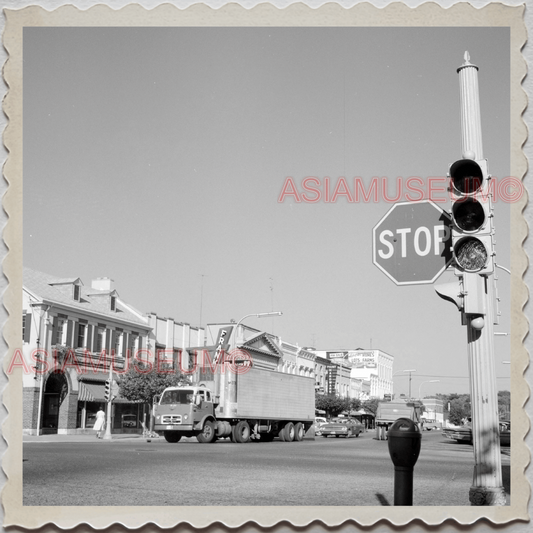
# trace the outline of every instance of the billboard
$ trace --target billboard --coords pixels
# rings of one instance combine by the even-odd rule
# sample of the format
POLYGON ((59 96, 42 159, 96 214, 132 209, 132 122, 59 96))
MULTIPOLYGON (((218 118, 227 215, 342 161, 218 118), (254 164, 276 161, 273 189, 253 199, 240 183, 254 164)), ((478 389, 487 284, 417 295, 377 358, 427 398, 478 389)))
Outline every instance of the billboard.
POLYGON ((361 351, 359 352, 351 352, 349 355, 349 361, 353 364, 353 368, 362 369, 362 368, 373 369, 377 369, 377 363, 378 355, 377 351, 361 351))

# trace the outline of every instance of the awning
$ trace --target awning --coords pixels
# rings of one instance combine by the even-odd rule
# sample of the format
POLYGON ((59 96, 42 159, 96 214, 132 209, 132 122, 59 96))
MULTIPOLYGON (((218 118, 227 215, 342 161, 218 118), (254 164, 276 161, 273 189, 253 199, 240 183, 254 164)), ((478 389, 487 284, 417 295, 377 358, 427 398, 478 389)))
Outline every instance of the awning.
MULTIPOLYGON (((106 403, 105 396, 105 383, 100 383, 80 381, 79 384, 78 401, 82 401, 101 402, 106 403)), ((140 403, 138 402, 131 402, 124 398, 119 396, 112 401, 118 403, 140 403)))

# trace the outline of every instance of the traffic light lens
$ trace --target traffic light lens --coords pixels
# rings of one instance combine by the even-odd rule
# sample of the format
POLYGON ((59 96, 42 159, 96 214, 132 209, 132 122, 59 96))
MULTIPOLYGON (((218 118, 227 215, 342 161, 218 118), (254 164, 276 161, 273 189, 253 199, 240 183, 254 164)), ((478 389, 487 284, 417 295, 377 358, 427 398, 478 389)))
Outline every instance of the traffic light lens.
POLYGON ((455 254, 456 260, 459 266, 468 272, 476 272, 482 269, 487 264, 488 256, 487 251, 483 243, 478 239, 471 237, 460 240, 455 247, 455 254))
POLYGON ((456 190, 458 192, 462 194, 473 194, 481 188, 483 181, 483 174, 481 168, 475 161, 469 160, 458 160, 450 167, 450 174, 453 186, 456 190))
POLYGON ((469 232, 476 231, 484 225, 486 219, 485 212, 481 204, 475 200, 468 199, 461 202, 455 203, 453 207, 453 216, 455 223, 459 229, 469 232))

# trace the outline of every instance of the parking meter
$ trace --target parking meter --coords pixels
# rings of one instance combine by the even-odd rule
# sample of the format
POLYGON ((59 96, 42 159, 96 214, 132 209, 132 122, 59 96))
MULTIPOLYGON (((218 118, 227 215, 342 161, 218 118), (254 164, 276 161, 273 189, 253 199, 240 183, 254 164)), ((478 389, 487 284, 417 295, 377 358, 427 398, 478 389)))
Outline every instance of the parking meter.
POLYGON ((399 418, 390 428, 388 432, 388 446, 390 455, 395 468, 394 483, 394 505, 413 505, 413 470, 419 456, 421 445, 421 439, 422 435, 418 426, 415 422, 407 418, 399 418))

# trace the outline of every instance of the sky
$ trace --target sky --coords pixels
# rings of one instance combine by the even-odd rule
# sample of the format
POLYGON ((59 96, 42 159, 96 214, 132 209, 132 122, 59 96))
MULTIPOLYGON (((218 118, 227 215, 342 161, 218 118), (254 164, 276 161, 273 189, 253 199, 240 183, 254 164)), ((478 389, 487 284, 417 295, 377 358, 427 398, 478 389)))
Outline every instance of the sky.
MULTIPOLYGON (((502 179, 510 174, 509 31, 504 28, 25 28, 23 77, 24 221, 24 265, 60 277, 80 277, 86 286, 96 277, 112 277, 120 297, 143 312, 154 312, 195 326, 237 320, 248 314, 281 310, 282 317, 246 320, 247 325, 272 332, 286 341, 323 350, 374 348, 394 355, 394 392, 408 392, 408 369, 413 369, 411 387, 424 393, 468 392, 466 330, 455 307, 437 296, 433 285, 397 286, 372 263, 372 230, 392 206, 384 201, 296 202, 294 196, 278 201, 288 176, 298 184, 311 175, 323 185, 327 176, 334 185, 341 176, 369 183, 373 177, 385 178, 394 190, 397 178, 445 176, 450 164, 461 157, 461 142, 458 69, 467 49, 478 68, 484 153, 492 175, 502 179)), ((495 205, 497 263, 509 268, 509 205, 499 201, 495 205)), ((495 336, 495 357, 499 391, 510 388, 510 337, 495 336)), ((502 316, 496 332, 510 332, 508 273, 497 270, 502 316)), ((454 274, 447 272, 437 282, 450 281, 454 274)))

